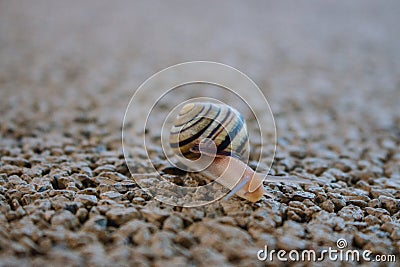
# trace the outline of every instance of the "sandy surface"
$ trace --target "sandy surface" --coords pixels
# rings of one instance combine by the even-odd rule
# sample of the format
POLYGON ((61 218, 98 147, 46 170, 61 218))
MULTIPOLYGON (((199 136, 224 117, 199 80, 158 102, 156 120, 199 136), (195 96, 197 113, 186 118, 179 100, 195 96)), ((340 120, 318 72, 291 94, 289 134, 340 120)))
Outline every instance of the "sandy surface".
MULTIPOLYGON (((173 2, 165 3, 88 1, 74 4, 48 1, 1 1, 0 9, 0 266, 42 265, 91 266, 263 266, 255 254, 267 244, 270 249, 300 250, 336 248, 336 240, 346 238, 349 249, 371 250, 373 254, 394 254, 400 262, 400 104, 400 53, 399 4, 395 1, 353 1, 349 3, 334 1, 295 1, 285 4, 257 2, 251 5, 208 2, 195 3, 173 2), (265 185, 277 198, 265 197, 254 205, 236 197, 199 208, 172 207, 158 202, 135 184, 125 164, 121 144, 121 125, 126 106, 135 89, 152 74, 170 65, 191 60, 212 60, 232 65, 249 75, 261 88, 267 97, 275 116, 278 134, 277 154, 271 172, 281 174, 297 172, 324 180, 326 184, 301 186, 277 183, 265 185)), ((140 145, 130 159, 139 172, 146 173, 147 160, 140 145)), ((169 167, 160 154, 158 166, 169 167)), ((340 266, 341 262, 326 261, 325 265, 340 266)))

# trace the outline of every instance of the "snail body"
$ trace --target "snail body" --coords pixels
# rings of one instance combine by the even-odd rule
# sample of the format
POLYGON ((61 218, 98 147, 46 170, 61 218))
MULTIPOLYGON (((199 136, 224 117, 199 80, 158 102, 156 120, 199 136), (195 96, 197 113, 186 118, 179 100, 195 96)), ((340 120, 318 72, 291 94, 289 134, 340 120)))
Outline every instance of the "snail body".
POLYGON ((213 162, 209 167, 205 169, 202 173, 209 177, 216 179, 221 184, 225 187, 231 189, 231 192, 224 198, 227 199, 234 194, 235 194, 250 201, 255 202, 259 200, 266 192, 262 185, 264 177, 255 172, 252 169, 239 159, 231 157, 216 157, 213 162))
POLYGON ((263 181, 274 182, 297 182, 307 183, 311 181, 292 176, 285 176, 287 177, 266 175, 253 171, 243 160, 247 159, 249 152, 249 141, 246 124, 242 115, 235 109, 227 105, 211 103, 198 102, 187 104, 181 109, 170 132, 170 145, 176 155, 189 161, 194 162, 200 158, 208 158, 210 163, 206 168, 202 170, 203 174, 215 180, 225 187, 231 189, 231 192, 225 197, 228 198, 234 194, 253 202, 260 200, 263 195, 267 194, 263 186, 263 181))

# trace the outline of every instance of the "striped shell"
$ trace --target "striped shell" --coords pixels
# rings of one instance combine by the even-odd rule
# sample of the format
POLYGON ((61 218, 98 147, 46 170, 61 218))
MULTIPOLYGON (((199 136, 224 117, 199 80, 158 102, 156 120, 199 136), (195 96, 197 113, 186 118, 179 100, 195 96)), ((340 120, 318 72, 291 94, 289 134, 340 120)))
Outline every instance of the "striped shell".
POLYGON ((170 146, 177 155, 182 155, 188 159, 196 159, 200 157, 200 153, 195 153, 196 149, 199 145, 200 141, 206 138, 213 140, 217 148, 216 155, 224 155, 236 157, 242 159, 247 159, 249 151, 249 143, 247 129, 245 122, 241 114, 235 109, 227 105, 201 102, 197 102, 187 104, 181 109, 170 132, 170 146))

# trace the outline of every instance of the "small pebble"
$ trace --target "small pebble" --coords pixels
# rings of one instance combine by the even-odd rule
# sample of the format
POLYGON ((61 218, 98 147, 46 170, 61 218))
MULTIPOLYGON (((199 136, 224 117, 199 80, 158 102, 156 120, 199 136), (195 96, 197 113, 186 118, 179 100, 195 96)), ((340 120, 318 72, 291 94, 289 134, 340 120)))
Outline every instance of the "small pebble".
POLYGON ((132 219, 135 219, 140 218, 140 213, 133 207, 129 207, 131 208, 114 208, 107 211, 106 215, 110 223, 114 224, 119 226, 132 219))

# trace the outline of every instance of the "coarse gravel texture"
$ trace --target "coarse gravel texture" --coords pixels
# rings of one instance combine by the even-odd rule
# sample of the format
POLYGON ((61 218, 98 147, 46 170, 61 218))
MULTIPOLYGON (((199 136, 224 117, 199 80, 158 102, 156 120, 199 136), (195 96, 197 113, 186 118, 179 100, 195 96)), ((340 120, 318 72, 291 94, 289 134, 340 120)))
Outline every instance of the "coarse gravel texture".
MULTIPOLYGON (((396 1, 356 1, 228 2, 163 2, 59 1, 0 1, 0 266, 264 266, 257 258, 257 252, 267 244, 270 249, 335 249, 338 238, 346 238, 348 249, 371 250, 373 254, 394 254, 400 262, 400 36, 400 4, 396 1), (121 146, 121 125, 126 106, 135 89, 152 74, 170 65, 191 60, 209 60, 229 64, 248 74, 261 88, 268 99, 275 116, 278 136, 277 151, 271 174, 297 173, 322 180, 323 184, 302 185, 274 183, 265 185, 277 198, 264 197, 255 204, 235 197, 198 208, 171 207, 154 200, 146 189, 139 188, 128 171, 121 146)), ((140 173, 146 173, 149 164, 143 147, 137 145, 137 154, 130 155, 129 161, 140 173)), ((352 265, 357 263, 325 260, 324 266, 352 265)), ((182 174, 169 174, 170 178, 182 182, 182 174)), ((159 165, 167 169, 168 163, 159 155, 159 165)), ((152 154, 160 153, 154 140, 152 154)), ((252 144, 253 158, 257 152, 257 144, 252 144)), ((275 266, 289 264, 274 259, 275 266)), ((202 179, 190 177, 196 182, 202 179)), ((303 262, 290 264, 301 266, 303 262)))

